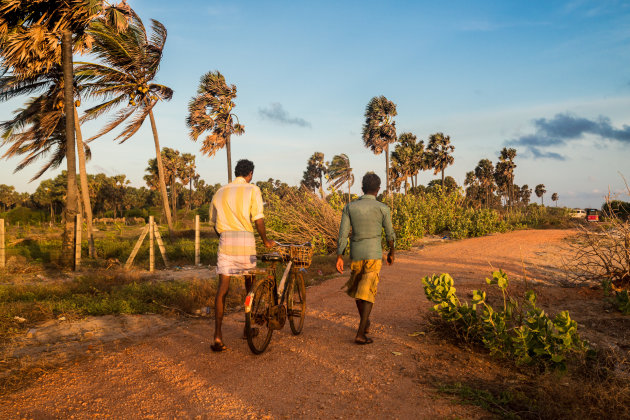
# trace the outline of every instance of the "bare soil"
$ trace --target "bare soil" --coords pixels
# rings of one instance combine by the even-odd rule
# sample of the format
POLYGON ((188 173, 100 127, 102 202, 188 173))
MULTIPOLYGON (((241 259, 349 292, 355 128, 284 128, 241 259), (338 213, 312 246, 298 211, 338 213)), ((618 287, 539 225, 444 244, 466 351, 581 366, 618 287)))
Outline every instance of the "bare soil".
MULTIPOLYGON (((576 232, 567 230, 530 230, 457 241, 426 240, 408 252, 400 252, 394 265, 384 267, 372 316, 372 345, 356 346, 353 340, 358 321, 354 302, 340 290, 348 275, 337 276, 307 289, 307 316, 303 333, 294 337, 288 327, 275 333, 266 354, 254 357, 241 337, 245 318, 240 310, 226 316, 223 336, 230 350, 218 354, 211 351, 213 320, 205 318, 171 318, 154 315, 91 318, 80 322, 52 321, 17 339, 9 351, 13 356, 36 365, 40 360, 63 361, 46 367, 46 372, 23 389, 0 397, 0 418, 91 418, 98 417, 129 418, 235 418, 487 418, 490 414, 478 407, 458 404, 455 399, 438 392, 439 384, 471 380, 499 386, 526 379, 512 364, 495 360, 482 351, 457 344, 432 330, 427 319, 431 306, 424 296, 421 277, 446 271, 454 277, 459 295, 466 299, 471 290, 485 287, 485 280, 493 269, 503 268, 519 289, 533 288, 539 296, 539 303, 553 314, 567 308, 580 325, 579 333, 599 347, 627 354, 630 349, 630 318, 614 312, 604 301, 601 290, 584 287, 561 287, 563 257, 567 257, 565 239, 576 232)), ((196 269, 195 276, 202 277, 203 273, 196 269)))

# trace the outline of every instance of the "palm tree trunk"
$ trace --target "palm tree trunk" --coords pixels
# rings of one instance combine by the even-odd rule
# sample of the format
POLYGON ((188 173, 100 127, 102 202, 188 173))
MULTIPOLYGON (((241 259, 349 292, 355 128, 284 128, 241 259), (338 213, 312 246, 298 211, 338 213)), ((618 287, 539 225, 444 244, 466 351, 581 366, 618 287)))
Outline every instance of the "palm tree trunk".
POLYGON ((325 200, 325 195, 323 187, 323 178, 320 174, 319 180, 320 178, 320 183, 319 187, 320 193, 322 200, 325 200))
POLYGON ((84 145, 82 139, 82 134, 79 121, 77 109, 74 106, 74 119, 79 165, 79 170, 81 186, 81 192, 85 214, 85 218, 87 227, 89 256, 90 258, 94 258, 96 256, 95 249, 92 220, 93 217, 89 195, 88 184, 86 169, 86 163, 84 145))
POLYGON ((152 109, 149 114, 154 140, 156 152, 156 160, 158 168, 159 188, 162 198, 163 209, 166 219, 169 231, 169 235, 172 235, 173 231, 173 224, 170 211, 164 176, 164 172, 159 141, 157 130, 152 109))
POLYGON ((442 189, 444 189, 445 173, 445 169, 442 169, 441 174, 442 178, 441 183, 442 189))
POLYGON ((173 175, 173 179, 171 183, 171 202, 172 214, 175 221, 177 220, 176 206, 177 196, 176 188, 175 183, 176 183, 175 178, 173 175))
POLYGON ((231 154, 230 135, 227 135, 226 142, 227 165, 228 173, 228 182, 232 182, 232 175, 231 154))
POLYGON ((69 30, 64 30, 62 34, 62 60, 64 87, 64 101, 65 123, 66 147, 67 175, 67 192, 65 206, 65 218, 64 231, 62 237, 62 244, 61 263, 63 266, 70 267, 74 259, 74 243, 75 217, 77 214, 77 191, 76 174, 74 124, 74 113, 72 110, 74 106, 73 85, 72 37, 72 32, 69 30))

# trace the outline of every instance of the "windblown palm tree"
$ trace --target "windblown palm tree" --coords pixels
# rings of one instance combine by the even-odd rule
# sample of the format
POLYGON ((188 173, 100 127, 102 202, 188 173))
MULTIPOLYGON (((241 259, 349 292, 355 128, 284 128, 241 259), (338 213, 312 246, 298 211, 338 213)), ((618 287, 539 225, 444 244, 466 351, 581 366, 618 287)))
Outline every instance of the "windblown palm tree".
POLYGON ((328 164, 328 178, 333 188, 338 189, 346 182, 348 185, 348 202, 350 202, 350 189, 354 182, 354 175, 353 175, 348 156, 345 154, 340 154, 333 157, 332 161, 328 164))
MULTIPOLYGON (((21 91, 25 94, 35 92, 46 87, 46 83, 40 84, 38 80, 50 73, 55 75, 58 82, 63 80, 63 99, 57 108, 64 110, 64 137, 60 137, 63 132, 56 126, 57 134, 52 142, 59 143, 65 139, 65 150, 67 165, 67 195, 65 205, 65 226, 62 238, 62 264, 69 265, 74 254, 72 240, 74 228, 74 217, 77 212, 77 196, 74 130, 75 130, 73 102, 72 51, 83 53, 90 48, 91 38, 84 32, 90 23, 96 20, 107 22, 120 29, 126 26, 130 8, 123 2, 115 7, 102 0, 69 1, 65 0, 5 0, 0 5, 0 44, 1 68, 15 78, 16 84, 13 88, 29 85, 32 87, 21 91)), ((43 120, 38 124, 49 127, 55 124, 48 120, 43 120)), ((79 147, 80 154, 84 151, 79 147)))
POLYGON ((87 141, 89 142, 110 132, 126 121, 126 125, 115 139, 124 142, 135 134, 149 116, 153 135, 159 176, 159 187, 163 210, 170 233, 174 229, 167 194, 159 139, 153 111, 154 106, 161 100, 171 100, 173 93, 172 89, 164 85, 153 82, 160 64, 167 35, 165 27, 158 21, 152 20, 152 33, 150 38, 141 19, 134 12, 129 27, 124 31, 118 31, 114 28, 101 22, 94 23, 88 32, 94 41, 92 53, 101 63, 77 63, 76 74, 87 81, 84 84, 84 93, 87 98, 101 99, 105 101, 85 111, 85 119, 94 119, 122 105, 125 107, 117 111, 113 119, 98 133, 87 141))
POLYGON ((552 201, 554 201, 556 204, 556 208, 557 206, 557 201, 559 200, 559 196, 558 193, 553 193, 551 197, 552 201))
POLYGON ((397 115, 396 109, 396 105, 384 96, 379 96, 371 99, 366 108, 365 115, 366 120, 363 129, 363 137, 364 145, 372 150, 373 153, 378 155, 385 149, 386 167, 386 184, 385 193, 389 192, 389 144, 396 141, 396 133, 395 122, 393 118, 397 115))
POLYGON ((452 154, 455 148, 450 143, 450 136, 445 136, 443 133, 439 132, 430 136, 427 150, 429 157, 430 166, 434 169, 434 175, 441 172, 442 178, 442 187, 444 187, 445 171, 446 167, 452 165, 454 161, 452 154))
POLYGON ((190 130, 191 137, 195 142, 201 134, 207 131, 211 132, 202 143, 201 152, 211 157, 220 149, 225 147, 227 155, 228 182, 232 182, 231 155, 230 140, 232 135, 240 135, 244 133, 244 126, 240 124, 237 116, 231 112, 236 105, 233 101, 236 97, 237 90, 235 85, 228 86, 223 75, 219 71, 207 73, 201 77, 200 84, 197 92, 197 96, 193 97, 189 103, 189 115, 186 122, 190 130))

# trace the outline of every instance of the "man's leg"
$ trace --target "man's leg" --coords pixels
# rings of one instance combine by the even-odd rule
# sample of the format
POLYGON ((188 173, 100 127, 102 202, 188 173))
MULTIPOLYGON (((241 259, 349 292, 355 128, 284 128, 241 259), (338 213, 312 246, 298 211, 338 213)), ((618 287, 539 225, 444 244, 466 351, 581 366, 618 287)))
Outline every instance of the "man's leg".
POLYGON ((359 344, 367 344, 373 341, 367 337, 365 332, 369 322, 369 316, 374 303, 359 299, 356 299, 357 308, 359 312, 360 318, 360 322, 356 337, 355 338, 355 342, 359 344))
POLYGON ((230 276, 221 274, 219 277, 219 282, 215 299, 215 324, 214 343, 223 343, 221 327, 225 308, 225 299, 229 290, 230 276))

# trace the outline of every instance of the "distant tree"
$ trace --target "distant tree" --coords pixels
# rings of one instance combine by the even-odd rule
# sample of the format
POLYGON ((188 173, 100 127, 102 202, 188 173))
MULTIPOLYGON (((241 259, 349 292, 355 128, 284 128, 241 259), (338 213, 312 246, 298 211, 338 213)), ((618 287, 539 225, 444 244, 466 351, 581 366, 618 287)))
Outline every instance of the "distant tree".
POLYGON ((466 173, 464 184, 466 194, 466 198, 468 202, 480 206, 483 200, 484 192, 476 176, 474 171, 470 171, 466 173))
POLYGON ((237 90, 235 85, 228 86, 223 75, 219 71, 211 72, 202 75, 196 96, 189 101, 189 114, 186 121, 187 125, 190 129, 190 136, 195 142, 201 134, 207 131, 212 132, 202 141, 201 152, 208 156, 213 156, 219 149, 226 147, 227 158, 228 182, 232 181, 231 149, 230 140, 232 135, 242 135, 244 131, 244 126, 240 124, 238 118, 232 111, 235 106, 234 100, 237 95, 237 90))
POLYGON ((338 189, 346 182, 348 185, 348 202, 350 202, 350 189, 354 182, 354 175, 353 175, 348 156, 345 154, 340 154, 333 157, 332 161, 328 164, 328 178, 333 188, 338 189))
POLYGON ((427 190, 436 190, 436 187, 440 187, 443 191, 448 192, 454 191, 459 187, 457 183, 454 178, 450 176, 446 176, 444 180, 438 179, 431 180, 427 185, 427 190))
POLYGON ((306 169, 303 173, 301 184, 308 189, 312 191, 319 189, 322 200, 326 197, 323 188, 323 178, 327 171, 326 165, 324 159, 324 154, 316 151, 308 160, 306 169))
POLYGON ((543 195, 547 192, 545 188, 544 184, 538 184, 535 188, 535 193, 538 198, 541 198, 541 205, 544 205, 544 199, 543 195))
POLYGON ((557 206, 557 201, 559 200, 559 196, 558 193, 553 193, 551 197, 552 201, 554 201, 556 204, 556 208, 557 206))
POLYGON ((427 148, 428 162, 430 162, 430 167, 434 169, 434 174, 442 173, 442 186, 444 186, 445 176, 444 172, 447 167, 453 164, 454 160, 452 153, 454 151, 455 147, 450 144, 450 137, 438 132, 430 136, 427 148))
POLYGON ((501 188, 505 195, 507 204, 511 207, 514 195, 513 189, 514 175, 514 170, 516 167, 514 160, 516 156, 516 149, 504 147, 500 152, 499 161, 496 166, 495 171, 495 179, 497 183, 501 188))
POLYGON ((476 177, 479 181, 481 189, 484 191, 485 199, 485 204, 489 209, 491 202, 491 197, 496 188, 494 173, 494 168, 492 162, 488 159, 481 159, 475 168, 474 172, 476 177))
POLYGON ((521 187, 515 189, 517 193, 517 197, 520 202, 526 207, 529 204, 532 192, 532 191, 527 184, 526 184, 521 187))
POLYGON ((371 99, 366 108, 365 115, 365 123, 363 127, 362 135, 365 147, 369 148, 376 156, 385 150, 386 166, 386 179, 385 194, 389 193, 389 177, 390 173, 389 168, 389 145, 397 140, 396 135, 396 131, 394 118, 397 114, 396 105, 384 96, 379 96, 371 99))
POLYGON ((391 154, 391 174, 396 177, 393 182, 400 187, 399 183, 404 182, 405 186, 405 192, 408 192, 408 179, 411 178, 411 183, 412 187, 416 187, 417 175, 420 170, 426 169, 426 157, 424 151, 424 141, 417 141, 417 137, 413 133, 405 132, 400 135, 397 143, 391 154))

